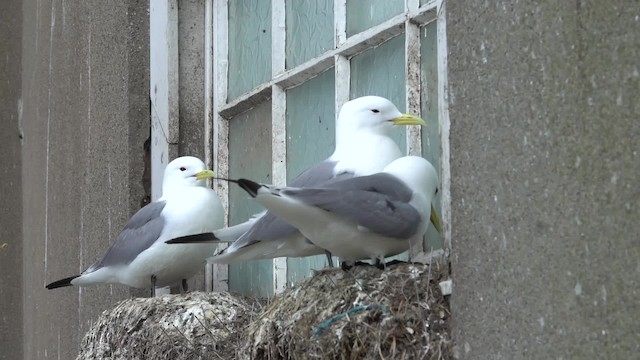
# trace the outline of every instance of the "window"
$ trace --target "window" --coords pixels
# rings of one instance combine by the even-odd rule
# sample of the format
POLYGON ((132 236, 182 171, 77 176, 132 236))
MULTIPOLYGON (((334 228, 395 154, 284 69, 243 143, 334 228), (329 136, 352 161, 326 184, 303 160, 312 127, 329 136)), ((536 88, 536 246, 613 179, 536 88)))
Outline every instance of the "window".
MULTIPOLYGON (((400 129, 396 139, 406 154, 422 154, 441 170, 441 190, 436 203, 448 229, 448 129, 445 98, 446 40, 444 36, 444 4, 440 1, 410 0, 320 0, 313 2, 302 0, 231 0, 214 2, 212 9, 213 29, 212 60, 213 96, 212 121, 207 124, 207 133, 213 133, 211 152, 207 155, 221 177, 246 177, 262 182, 282 185, 312 164, 328 157, 333 150, 335 117, 342 104, 350 99, 365 95, 379 95, 388 98, 402 110, 422 116, 428 124, 427 128, 400 129)), ((251 295, 269 296, 310 273, 310 269, 324 267, 324 256, 314 258, 265 260, 228 265, 229 289, 251 295)), ((229 210, 229 225, 240 223, 261 209, 240 190, 219 181, 215 186, 229 210)), ((213 270, 214 282, 224 280, 228 269, 218 264, 213 270)), ((442 241, 424 245, 426 250, 444 247, 442 241)))

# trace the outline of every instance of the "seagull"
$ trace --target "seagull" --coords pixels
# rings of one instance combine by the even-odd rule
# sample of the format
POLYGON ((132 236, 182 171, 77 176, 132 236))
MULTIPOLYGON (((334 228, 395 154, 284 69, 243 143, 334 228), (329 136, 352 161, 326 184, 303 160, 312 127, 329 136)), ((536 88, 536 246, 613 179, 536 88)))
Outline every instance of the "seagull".
POLYGON ((406 156, 393 161, 379 173, 337 181, 320 187, 309 187, 305 188, 287 187, 282 188, 259 184, 247 179, 231 180, 235 182, 272 213, 296 227, 303 235, 317 246, 344 260, 343 268, 353 265, 357 260, 371 259, 379 266, 384 266, 384 258, 402 253, 421 242, 431 220, 440 232, 440 218, 431 205, 433 198, 437 193, 438 177, 435 169, 431 163, 423 158, 415 156, 406 156))
MULTIPOLYGON (((425 121, 414 115, 401 113, 391 101, 377 96, 365 96, 346 102, 342 107, 336 122, 336 141, 335 150, 330 157, 301 173, 288 184, 294 187, 311 187, 325 185, 337 181, 379 172, 388 164, 402 156, 400 149, 391 136, 397 125, 426 125, 425 121)), ((232 263, 250 260, 283 257, 300 257, 327 254, 329 265, 333 266, 330 254, 310 241, 294 227, 268 210, 260 217, 234 242, 228 247, 208 260, 212 263, 232 263)), ((225 229, 223 236, 219 233, 202 234, 169 240, 168 243, 182 243, 220 241, 222 237, 238 229, 234 227, 233 231, 225 229)), ((246 222, 235 226, 247 228, 246 222)))
POLYGON ((163 183, 163 196, 156 201, 149 203, 132 216, 104 256, 80 274, 62 279, 46 285, 47 290, 71 285, 80 286, 104 283, 117 283, 137 288, 151 287, 154 296, 156 287, 163 287, 181 282, 186 293, 186 280, 199 271, 217 245, 207 244, 191 244, 172 246, 165 244, 166 240, 185 235, 209 232, 224 227, 224 210, 216 193, 206 186, 206 179, 214 177, 214 173, 206 168, 204 163, 196 157, 185 156, 177 158, 169 163, 165 169, 163 183))

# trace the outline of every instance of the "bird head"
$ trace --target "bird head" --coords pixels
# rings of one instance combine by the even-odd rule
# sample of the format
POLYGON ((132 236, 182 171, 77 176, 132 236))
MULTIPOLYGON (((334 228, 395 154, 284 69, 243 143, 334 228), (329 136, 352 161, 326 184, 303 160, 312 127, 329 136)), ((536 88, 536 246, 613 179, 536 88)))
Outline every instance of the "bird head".
POLYGON ((214 176, 213 171, 209 170, 201 160, 195 157, 188 156, 184 156, 175 159, 169 163, 165 169, 163 183, 163 193, 165 193, 169 187, 200 186, 206 186, 206 179, 214 176))
POLYGON ((414 115, 401 113, 392 102, 382 97, 376 96, 363 96, 347 102, 341 108, 337 122, 336 127, 340 129, 339 133, 352 133, 358 131, 367 131, 384 135, 390 135, 395 125, 420 125, 425 126, 426 124, 422 119, 414 115))

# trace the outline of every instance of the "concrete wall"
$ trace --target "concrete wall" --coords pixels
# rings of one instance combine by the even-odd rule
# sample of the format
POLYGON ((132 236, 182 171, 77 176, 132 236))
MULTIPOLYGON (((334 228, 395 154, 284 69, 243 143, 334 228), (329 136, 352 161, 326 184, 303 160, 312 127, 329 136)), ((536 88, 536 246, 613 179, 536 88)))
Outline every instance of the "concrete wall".
MULTIPOLYGON (((148 1, 47 1, 25 0, 14 6, 22 11, 22 40, 21 117, 20 128, 24 134, 22 146, 22 211, 23 227, 22 297, 23 303, 22 347, 25 359, 42 359, 50 357, 70 359, 76 356, 80 339, 100 313, 118 301, 134 294, 124 286, 103 286, 47 290, 43 287, 50 281, 78 273, 100 257, 128 219, 139 207, 142 196, 143 144, 149 132, 148 45, 148 1)), ((8 358, 21 358, 16 349, 8 358)))
POLYGON ((577 359, 592 358, 635 359, 640 349, 640 220, 640 35, 637 0, 610 2, 576 0, 552 2, 474 1, 448 1, 449 86, 451 127, 453 276, 455 290, 451 298, 455 338, 461 359, 577 359))
POLYGON ((2 122, 0 133, 0 282, 0 359, 18 359, 22 358, 22 263, 22 205, 21 130, 19 124, 21 85, 22 12, 19 0, 3 1, 0 7, 0 55, 0 93, 0 118, 2 122))

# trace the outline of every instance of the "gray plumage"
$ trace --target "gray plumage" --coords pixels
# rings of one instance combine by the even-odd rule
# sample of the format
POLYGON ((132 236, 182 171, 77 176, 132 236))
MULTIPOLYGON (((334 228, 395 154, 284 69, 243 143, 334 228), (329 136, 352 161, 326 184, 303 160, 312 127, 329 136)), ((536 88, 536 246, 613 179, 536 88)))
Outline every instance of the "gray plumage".
POLYGON ((102 267, 125 265, 130 263, 141 253, 152 245, 160 236, 163 230, 166 221, 161 214, 166 204, 166 201, 157 201, 148 204, 132 216, 119 235, 116 240, 101 259, 89 267, 85 272, 91 272, 102 267))
POLYGON ((323 188, 282 189, 280 193, 292 197, 305 204, 319 208, 350 220, 363 227, 377 234, 394 238, 407 238, 415 234, 420 223, 420 215, 416 209, 408 203, 412 197, 413 191, 397 178, 389 174, 379 173, 373 175, 353 178, 327 185, 323 188))
MULTIPOLYGON (((248 246, 259 241, 274 241, 291 235, 299 230, 278 217, 276 217, 272 212, 268 211, 261 218, 256 221, 254 225, 226 250, 223 252, 226 252, 248 246)), ((355 175, 350 172, 343 172, 339 174, 334 174, 337 162, 333 161, 325 160, 306 170, 289 182, 290 186, 297 187, 319 186, 333 183, 337 181, 351 178, 355 175)))

